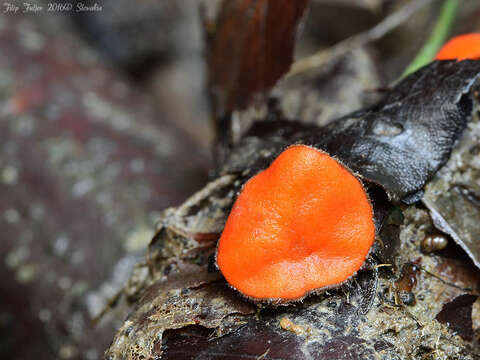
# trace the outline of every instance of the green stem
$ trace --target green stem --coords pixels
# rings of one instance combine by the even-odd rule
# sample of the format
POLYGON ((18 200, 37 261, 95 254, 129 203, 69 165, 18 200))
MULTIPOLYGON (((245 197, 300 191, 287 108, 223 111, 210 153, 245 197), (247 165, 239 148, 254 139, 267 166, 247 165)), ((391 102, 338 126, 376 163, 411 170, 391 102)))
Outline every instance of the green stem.
POLYGON ((409 75, 430 62, 434 59, 437 52, 446 40, 454 21, 459 3, 459 0, 445 0, 439 16, 430 36, 427 41, 411 63, 408 66, 402 75, 402 77, 409 75))

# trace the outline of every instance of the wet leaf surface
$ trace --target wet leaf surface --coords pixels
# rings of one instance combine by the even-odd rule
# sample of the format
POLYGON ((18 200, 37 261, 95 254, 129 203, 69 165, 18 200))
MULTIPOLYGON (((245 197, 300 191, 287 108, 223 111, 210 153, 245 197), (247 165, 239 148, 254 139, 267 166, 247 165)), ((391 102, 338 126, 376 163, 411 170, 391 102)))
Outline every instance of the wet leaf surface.
MULTIPOLYGON (((280 359, 296 359, 303 360, 312 358, 303 352, 302 348, 307 347, 309 352, 317 359, 336 360, 363 360, 374 359, 374 351, 366 347, 366 341, 355 336, 334 337, 323 346, 313 342, 306 346, 296 334, 291 332, 278 330, 278 325, 272 322, 261 322, 252 320, 231 335, 216 339, 209 339, 209 333, 203 329, 189 328, 176 331, 169 331, 166 337, 162 359, 224 359, 228 360, 255 359, 275 360, 280 359)), ((388 343, 380 342, 375 346, 388 348, 388 343)))
POLYGON ((438 321, 445 324, 453 330, 453 331, 466 340, 471 341, 474 334, 472 326, 472 307, 478 296, 476 295, 466 294, 457 297, 449 303, 445 304, 440 312, 436 317, 438 321))
MULTIPOLYGON (((313 358, 303 353, 301 348, 305 346, 295 334, 284 331, 279 333, 272 324, 267 324, 260 322, 251 321, 232 335, 209 341, 207 332, 201 329, 188 329, 176 331, 171 331, 167 334, 162 359, 226 359, 230 360, 251 359, 264 359, 268 360, 289 359, 296 359, 303 360, 313 358), (243 340, 238 341, 239 337, 243 340)), ((316 359, 339 360, 365 360, 374 359, 374 351, 366 348, 364 340, 354 336, 345 336, 331 339, 322 347, 314 343, 308 346, 308 350, 316 359)), ((379 349, 389 349, 388 343, 379 341, 375 346, 379 349)), ((400 359, 394 356, 390 359, 400 359)))
POLYGON ((305 125, 280 119, 254 125, 239 144, 237 149, 233 149, 224 166, 223 173, 246 170, 254 173, 267 165, 288 145, 294 143, 305 143, 324 150, 339 159, 366 179, 382 186, 392 199, 412 203, 421 199, 423 186, 449 158, 453 146, 465 127, 472 114, 473 106, 469 95, 474 82, 480 75, 480 61, 442 61, 432 63, 398 83, 380 102, 368 109, 360 111, 336 120, 321 128, 310 125, 305 125))
POLYGON ((469 95, 473 83, 480 75, 480 61, 451 62, 433 62, 398 83, 386 97, 371 108, 345 117, 329 124, 317 134, 311 136, 307 142, 337 156, 351 168, 366 178, 381 185, 393 199, 403 199, 421 190, 425 184, 448 159, 454 143, 460 135, 472 113, 472 102, 469 95))
POLYGON ((202 329, 195 328, 185 329, 178 331, 169 331, 164 342, 164 353, 160 359, 222 359, 229 360, 252 359, 283 359, 287 358, 306 359, 299 349, 301 343, 295 335, 290 333, 280 333, 267 323, 251 320, 247 324, 243 326, 232 335, 212 340, 210 338, 211 334, 202 329), (243 340, 238 341, 239 337, 243 340))
POLYGON ((232 110, 246 107, 255 93, 267 90, 289 69, 293 59, 293 54, 298 25, 308 5, 308 0, 291 1, 287 0, 232 0, 223 2, 222 6, 208 50, 208 64, 210 76, 210 83, 215 112, 215 118, 221 118, 232 110))

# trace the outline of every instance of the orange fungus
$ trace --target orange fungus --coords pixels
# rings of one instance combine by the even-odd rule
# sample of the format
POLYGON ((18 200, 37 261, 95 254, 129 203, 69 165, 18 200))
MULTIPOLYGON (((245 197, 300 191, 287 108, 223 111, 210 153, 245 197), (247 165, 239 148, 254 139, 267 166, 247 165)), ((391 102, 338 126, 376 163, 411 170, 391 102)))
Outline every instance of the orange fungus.
POLYGON ((228 218, 217 247, 217 264, 229 284, 245 295, 253 299, 285 302, 302 298, 310 292, 339 285, 358 271, 364 262, 374 241, 375 233, 372 208, 360 181, 344 166, 324 152, 305 145, 295 145, 288 148, 278 156, 268 168, 252 178, 247 182, 237 199, 228 218))
POLYGON ((455 59, 459 60, 472 59, 480 59, 480 33, 471 33, 469 34, 465 34, 455 37, 447 42, 440 50, 436 56, 436 60, 442 60, 455 59))

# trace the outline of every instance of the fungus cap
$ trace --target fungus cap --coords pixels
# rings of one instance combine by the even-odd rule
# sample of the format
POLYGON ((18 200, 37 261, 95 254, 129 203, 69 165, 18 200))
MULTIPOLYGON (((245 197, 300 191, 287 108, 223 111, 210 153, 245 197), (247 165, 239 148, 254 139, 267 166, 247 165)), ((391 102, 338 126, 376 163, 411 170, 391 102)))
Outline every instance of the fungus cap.
POLYGON ((375 233, 372 207, 361 183, 351 171, 324 152, 305 145, 294 145, 282 152, 268 168, 250 179, 245 185, 237 199, 228 218, 217 248, 217 264, 229 284, 248 297, 257 300, 269 300, 279 302, 286 302, 300 299, 313 291, 337 286, 356 273, 364 262, 374 241, 375 233))
POLYGON ((436 60, 445 60, 454 59, 461 60, 470 59, 474 60, 476 59, 480 59, 480 33, 470 33, 457 36, 448 41, 439 51, 436 56, 436 60))

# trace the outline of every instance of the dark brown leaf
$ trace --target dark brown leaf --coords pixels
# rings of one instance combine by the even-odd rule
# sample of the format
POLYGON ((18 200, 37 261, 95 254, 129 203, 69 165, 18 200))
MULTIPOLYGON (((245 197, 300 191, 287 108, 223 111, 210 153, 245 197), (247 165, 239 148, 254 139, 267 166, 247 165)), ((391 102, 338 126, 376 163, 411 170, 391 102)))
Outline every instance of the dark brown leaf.
POLYGON ((293 143, 305 143, 324 150, 339 159, 366 179, 383 187, 392 199, 412 203, 421 199, 421 192, 426 183, 448 160, 454 144, 462 132, 472 115, 473 105, 469 95, 474 82, 480 75, 480 61, 440 61, 425 67, 400 82, 378 103, 372 107, 338 119, 321 128, 280 120, 255 124, 229 156, 224 167, 224 173, 247 170, 253 172, 265 167, 287 146, 293 143))
POLYGON ((223 331, 229 332, 243 324, 242 315, 254 313, 255 308, 241 299, 232 289, 228 288, 218 272, 208 273, 206 267, 190 264, 182 264, 177 272, 169 274, 167 279, 155 283, 146 289, 142 297, 138 302, 135 309, 119 330, 106 357, 134 359, 144 356, 148 358, 154 353, 161 355, 161 342, 163 331, 170 329, 177 329, 192 325, 200 325, 206 328, 217 329, 217 335, 221 335, 223 331))
POLYGON ((209 340, 209 334, 197 328, 183 329, 176 331, 171 331, 167 334, 164 346, 165 352, 161 359, 204 359, 221 360, 262 359, 268 360, 275 359, 307 359, 301 350, 302 342, 294 334, 287 332, 279 333, 274 330, 273 326, 254 320, 250 320, 247 324, 231 335, 211 340, 209 340))
POLYGON ((472 101, 469 96, 472 85, 480 75, 480 61, 443 61, 432 63, 403 80, 382 100, 372 108, 347 116, 329 124, 316 134, 302 140, 337 156, 352 169, 371 181, 380 184, 392 198, 410 203, 420 200, 421 194, 416 193, 422 190, 425 184, 449 158, 452 148, 472 114, 472 101))
POLYGON ((308 0, 229 0, 224 2, 216 26, 215 33, 209 45, 208 55, 210 79, 215 115, 217 119, 235 109, 245 107, 254 94, 269 89, 283 74, 288 71, 293 59, 293 53, 297 28, 308 3, 308 0))
POLYGON ((471 341, 474 335, 472 327, 472 307, 478 296, 474 295, 467 294, 463 295, 460 295, 450 302, 444 305, 441 311, 437 314, 436 319, 440 322, 445 324, 465 340, 471 341))

